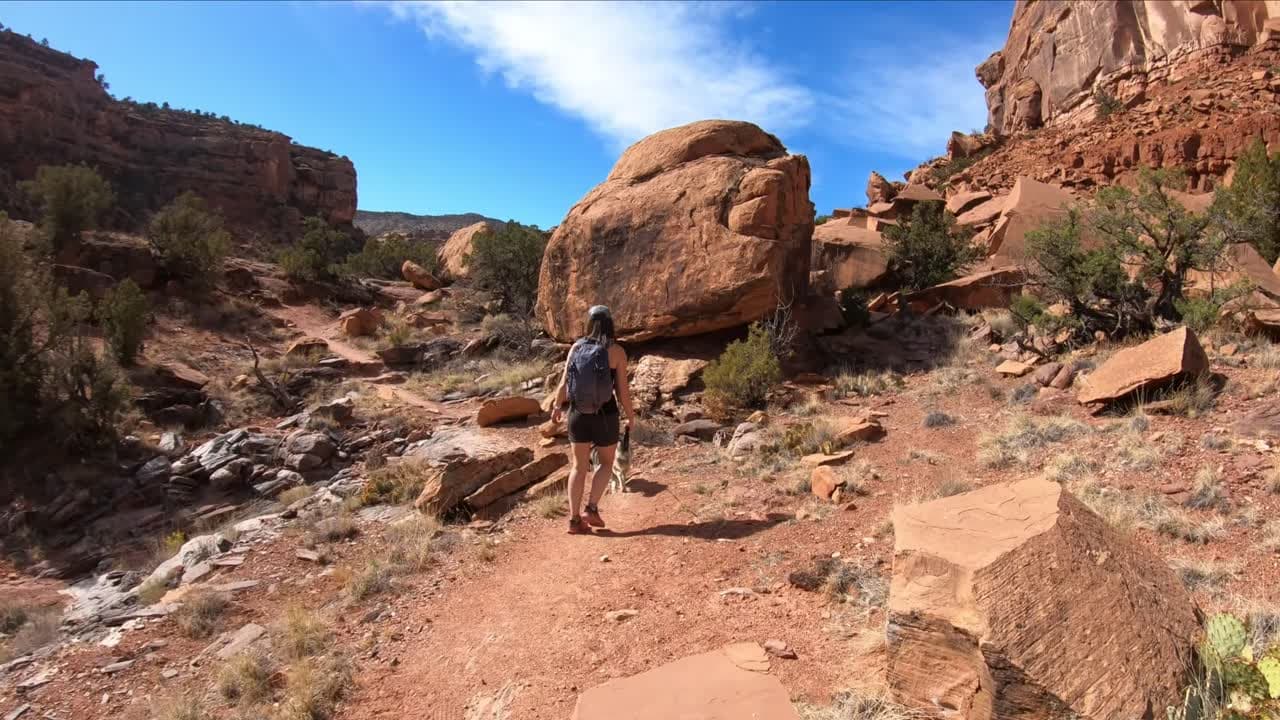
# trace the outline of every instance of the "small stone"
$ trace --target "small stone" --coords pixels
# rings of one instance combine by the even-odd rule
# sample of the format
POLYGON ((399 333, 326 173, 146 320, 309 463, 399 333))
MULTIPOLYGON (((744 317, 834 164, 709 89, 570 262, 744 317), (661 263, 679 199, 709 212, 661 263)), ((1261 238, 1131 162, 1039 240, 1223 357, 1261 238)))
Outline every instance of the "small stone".
POLYGON ((179 672, 174 669, 166 669, 161 672, 161 677, 164 679, 172 679, 178 676, 179 672))
POLYGON ((606 554, 607 555, 603 555, 599 558, 601 563, 606 563, 610 562, 610 557, 606 554))
POLYGON ((6 715, 4 720, 17 720, 31 708, 30 704, 22 704, 6 715))
POLYGON ((607 612, 605 616, 607 620, 619 623, 627 621, 639 615, 639 611, 634 609, 622 609, 613 611, 607 612))
POLYGON ((319 563, 323 563, 323 557, 320 553, 306 549, 298 549, 295 553, 296 557, 310 562, 319 563))
POLYGON ((110 664, 101 668, 100 672, 104 674, 113 674, 128 669, 134 664, 134 660, 125 660, 110 664))
POLYGON ((779 658, 788 659, 795 659, 798 657, 794 650, 783 640, 772 639, 767 641, 762 645, 768 654, 779 658))
POLYGON ((1014 377, 1021 377, 1032 371, 1031 365, 1013 360, 1007 360, 996 368, 996 372, 1002 375, 1014 377))

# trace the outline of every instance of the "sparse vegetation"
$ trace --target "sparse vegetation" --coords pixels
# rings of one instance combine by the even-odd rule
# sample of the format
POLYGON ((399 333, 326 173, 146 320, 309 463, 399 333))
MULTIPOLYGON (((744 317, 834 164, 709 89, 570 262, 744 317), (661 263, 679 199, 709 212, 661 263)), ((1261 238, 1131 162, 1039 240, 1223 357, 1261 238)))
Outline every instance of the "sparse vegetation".
POLYGON ((333 717, 339 702, 351 684, 351 668, 343 658, 327 658, 297 662, 287 672, 287 690, 278 712, 278 720, 328 720, 333 717))
POLYGON ((949 476, 943 480, 935 490, 932 496, 934 498, 942 498, 962 494, 970 491, 974 489, 973 484, 964 478, 949 476))
POLYGON ((31 608, 11 605, 0 608, 0 663, 6 662, 14 658, 29 654, 58 640, 61 617, 58 609, 48 608, 31 608))
POLYGON ((40 227, 50 245, 50 249, 57 252, 78 242, 82 231, 95 228, 101 217, 114 203, 114 195, 108 182, 101 177, 95 169, 82 165, 40 166, 33 180, 24 181, 18 186, 39 205, 41 213, 40 227))
POLYGON ((211 716, 205 709, 198 696, 194 695, 178 696, 158 703, 155 717, 159 720, 208 720, 211 716))
POLYGON ((371 560, 359 571, 352 573, 346 584, 346 590, 349 596, 353 601, 360 602, 372 596, 386 592, 393 588, 393 575, 390 567, 384 563, 377 560, 371 560))
POLYGON ((472 241, 472 250, 463 260, 475 284, 494 293, 503 311, 524 316, 531 312, 537 297, 539 275, 543 253, 546 246, 546 237, 537 227, 523 225, 511 220, 497 230, 477 233, 472 241))
POLYGON ((924 713, 899 705, 885 694, 853 690, 846 690, 836 694, 830 707, 818 707, 804 704, 796 706, 802 720, 922 720, 928 716, 924 713))
POLYGON ((345 513, 318 520, 309 530, 308 539, 312 544, 325 543, 334 543, 353 538, 359 534, 359 529, 352 518, 345 513))
POLYGON ((1099 116, 1105 118, 1121 111, 1124 107, 1122 102, 1104 88, 1098 85, 1094 92, 1094 98, 1099 116))
POLYGON ((132 365, 138 353, 142 350, 148 316, 148 308, 146 299, 139 287, 130 279, 126 279, 106 294, 98 309, 100 321, 106 341, 117 361, 124 365, 132 365))
POLYGON ((387 235, 366 240, 362 248, 342 261, 336 271, 339 275, 358 277, 369 277, 385 279, 400 279, 403 263, 407 260, 415 263, 431 274, 436 274, 438 262, 435 247, 430 243, 413 241, 402 233, 391 233, 387 235))
POLYGON ((437 539, 444 533, 440 523, 436 518, 416 513, 415 514, 390 526, 387 530, 386 536, 391 546, 389 560, 396 568, 409 572, 420 572, 434 563, 437 546, 437 539))
POLYGON ((296 282, 332 281, 338 277, 341 263, 346 257, 357 250, 358 241, 346 233, 330 226, 321 218, 313 216, 305 219, 302 236, 296 243, 278 253, 277 260, 288 277, 296 282))
POLYGON ((1231 242, 1250 242, 1268 263, 1274 263, 1280 255, 1280 152, 1268 157, 1266 145, 1260 138, 1255 138, 1237 159, 1234 177, 1231 186, 1218 188, 1211 214, 1231 242))
POLYGON ((279 631, 280 644, 287 657, 297 660, 321 654, 327 650, 333 639, 331 632, 322 619, 313 612, 297 605, 287 607, 279 631))
POLYGON ((1006 468, 1029 463, 1032 451, 1089 431, 1088 425, 1066 418, 1052 418, 1040 421, 1021 414, 1010 421, 1003 432, 981 437, 979 458, 983 465, 992 468, 1006 468))
POLYGON ((197 589, 186 595, 180 608, 171 615, 181 634, 188 638, 199 639, 210 637, 221 625, 223 617, 230 605, 228 595, 204 589, 197 589))
POLYGON ((422 490, 432 470, 426 463, 410 460, 403 460, 396 463, 387 465, 371 473, 360 497, 361 505, 394 504, 401 504, 414 501, 422 490))
POLYGON ((303 485, 290 488, 279 494, 276 499, 278 503, 287 507, 314 494, 314 488, 303 485))
POLYGON ((712 361, 703 372, 703 378, 708 394, 712 400, 730 407, 746 408, 763 406, 770 390, 781 380, 780 360, 773 352, 769 334, 761 324, 752 324, 747 339, 731 342, 720 357, 712 361))
POLYGON ((923 424, 925 428, 938 428, 953 425, 957 422, 954 417, 940 410, 931 410, 924 416, 923 424))
POLYGON ((558 493, 554 494, 546 495, 540 498, 535 502, 534 511, 539 517, 546 519, 551 519, 565 515, 567 511, 564 497, 558 493))
POLYGON ((1237 569, 1235 565, 1213 561, 1202 561, 1185 558, 1175 558, 1169 564, 1189 591, 1203 590, 1213 592, 1220 590, 1222 585, 1231 579, 1237 569))
POLYGON ((890 269, 900 281, 904 288, 918 290, 954 279, 962 269, 980 258, 982 253, 971 243, 969 234, 957 226, 952 215, 946 212, 942 202, 918 202, 914 207, 910 218, 901 218, 898 225, 888 225, 883 232, 890 269))
POLYGON ((865 371, 859 372, 844 370, 837 374, 833 381, 833 385, 837 395, 841 397, 856 396, 867 397, 884 394, 892 390, 901 388, 903 384, 902 378, 891 371, 865 371))
POLYGON ((1211 467, 1207 467, 1202 469, 1196 474, 1195 483, 1190 495, 1184 503, 1187 507, 1195 509, 1213 509, 1222 512, 1229 512, 1230 504, 1226 496, 1222 483, 1221 469, 1211 467))
POLYGON ((271 677, 274 670, 268 657, 262 652, 245 652, 237 655, 226 662, 219 672, 217 683, 219 692, 226 701, 250 705, 261 702, 269 698, 271 694, 271 677))
POLYGON ((220 269, 224 258, 230 247, 231 236, 223 227, 223 219, 219 213, 209 210, 204 200, 191 192, 186 192, 156 213, 149 223, 147 234, 149 240, 169 271, 182 276, 190 283, 195 283, 197 287, 206 287, 212 284, 214 276, 220 269))
POLYGON ((1170 413, 1190 418, 1200 417, 1212 409, 1216 401, 1217 389, 1209 376, 1200 376, 1181 385, 1167 396, 1166 400, 1170 413))

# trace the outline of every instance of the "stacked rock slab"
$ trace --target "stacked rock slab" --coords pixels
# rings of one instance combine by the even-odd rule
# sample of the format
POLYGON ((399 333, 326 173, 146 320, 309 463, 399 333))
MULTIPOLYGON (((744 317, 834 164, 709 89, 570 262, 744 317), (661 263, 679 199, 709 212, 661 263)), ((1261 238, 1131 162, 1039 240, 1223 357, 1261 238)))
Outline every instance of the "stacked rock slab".
POLYGON ((1193 378, 1209 369, 1208 358, 1193 332, 1183 326, 1139 345, 1117 352, 1102 365, 1084 377, 1077 398, 1081 404, 1103 404, 1127 399, 1139 392, 1155 390, 1174 381, 1193 378))
POLYGON ((1035 479, 989 486, 976 491, 894 510, 895 551, 888 624, 889 683, 899 702, 968 720, 1075 717, 1084 720, 1155 717, 1178 703, 1199 625, 1187 592, 1166 566, 1110 527, 1057 483, 1035 479))
POLYGON ((627 340, 686 336, 744 325, 771 313, 781 298, 803 298, 807 290, 814 211, 808 196, 810 173, 806 157, 789 154, 777 138, 746 122, 708 120, 666 130, 639 141, 623 154, 605 181, 579 201, 555 230, 546 248, 541 269, 537 314, 553 338, 568 342, 582 334, 588 308, 598 303, 612 307, 618 336, 627 340))
POLYGON ((458 507, 464 499, 503 473, 525 465, 533 460, 533 451, 498 435, 466 428, 452 428, 438 431, 430 438, 408 448, 404 454, 404 461, 425 463, 432 469, 415 506, 420 512, 443 516, 458 507))

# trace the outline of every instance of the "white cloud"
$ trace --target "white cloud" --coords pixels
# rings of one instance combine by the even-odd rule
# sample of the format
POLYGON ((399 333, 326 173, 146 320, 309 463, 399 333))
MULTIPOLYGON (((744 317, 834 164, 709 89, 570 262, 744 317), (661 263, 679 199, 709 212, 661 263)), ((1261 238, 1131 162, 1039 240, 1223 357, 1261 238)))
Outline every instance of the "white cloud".
POLYGON ((705 118, 748 119, 777 134, 804 125, 812 114, 813 92, 789 79, 729 33, 727 23, 751 6, 730 4, 550 2, 394 2, 389 5, 398 18, 415 21, 430 37, 448 37, 475 52, 484 71, 500 74, 510 87, 531 93, 538 100, 584 119, 593 129, 620 144, 627 144, 655 131, 705 118))
POLYGON ((820 103, 830 109, 830 128, 842 142, 871 147, 917 162, 942 154, 951 130, 965 131, 985 127, 987 114, 983 89, 974 76, 974 68, 1004 43, 998 38, 982 38, 963 45, 936 43, 927 48, 879 48, 876 56, 857 57, 844 77, 845 83, 839 95, 825 97, 820 103))

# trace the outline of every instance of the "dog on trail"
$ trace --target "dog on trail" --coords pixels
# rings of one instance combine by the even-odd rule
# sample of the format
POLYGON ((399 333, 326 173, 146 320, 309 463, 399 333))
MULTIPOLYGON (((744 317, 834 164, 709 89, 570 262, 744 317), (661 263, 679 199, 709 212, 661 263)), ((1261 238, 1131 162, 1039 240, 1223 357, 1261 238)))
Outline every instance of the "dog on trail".
MULTIPOLYGON (((616 449, 614 465, 609 483, 609 492, 614 493, 628 493, 629 474, 631 461, 630 428, 629 426, 624 429, 616 449)), ((591 456, 593 470, 600 466, 597 451, 593 448, 591 456)))

